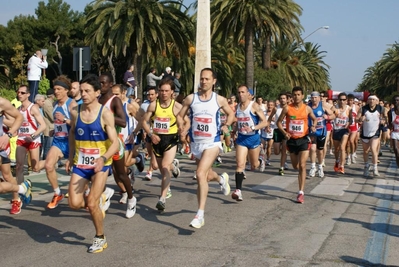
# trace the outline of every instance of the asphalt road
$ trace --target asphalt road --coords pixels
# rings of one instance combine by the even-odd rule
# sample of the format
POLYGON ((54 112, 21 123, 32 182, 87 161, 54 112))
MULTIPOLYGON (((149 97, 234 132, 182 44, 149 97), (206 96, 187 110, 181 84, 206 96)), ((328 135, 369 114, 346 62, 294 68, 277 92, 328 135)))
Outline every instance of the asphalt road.
MULTIPOLYGON (((399 266, 399 232, 398 199, 399 193, 398 170, 390 152, 384 148, 379 167, 381 176, 367 179, 362 177, 363 165, 360 155, 357 163, 347 167, 345 176, 333 173, 333 156, 327 155, 324 178, 311 178, 306 181, 304 205, 295 203, 297 189, 297 173, 290 168, 283 177, 278 175, 278 156, 272 156, 272 166, 267 166, 265 172, 247 172, 247 178, 244 182, 243 195, 244 201, 237 202, 223 195, 215 182, 211 184, 205 212, 205 225, 200 229, 190 228, 189 224, 197 211, 196 190, 196 181, 192 179, 196 164, 185 156, 179 156, 181 164, 181 177, 172 180, 172 198, 167 200, 165 213, 159 214, 155 207, 160 190, 159 174, 154 174, 153 181, 143 181, 144 173, 137 176, 134 186, 138 202, 136 215, 129 220, 124 217, 126 206, 118 203, 119 195, 115 194, 105 220, 105 231, 108 241, 108 248, 101 253, 91 254, 86 252, 95 232, 88 212, 70 210, 65 199, 55 210, 46 210, 46 205, 51 199, 53 193, 43 173, 29 175, 33 185, 33 201, 18 215, 9 215, 9 195, 1 195, 0 200, 0 233, 2 244, 0 266, 223 266, 399 266)), ((234 190, 235 154, 231 152, 223 156, 223 164, 215 169, 220 173, 227 172, 230 176, 230 184, 234 190)), ((67 190, 69 178, 64 171, 58 170, 62 188, 67 190)), ((118 191, 112 177, 108 179, 108 185, 118 191)))

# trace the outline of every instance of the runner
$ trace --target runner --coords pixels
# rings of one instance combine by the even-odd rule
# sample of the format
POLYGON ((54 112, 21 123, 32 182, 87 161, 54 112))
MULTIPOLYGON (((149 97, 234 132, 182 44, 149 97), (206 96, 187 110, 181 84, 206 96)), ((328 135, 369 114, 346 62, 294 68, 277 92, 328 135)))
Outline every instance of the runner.
POLYGON ((309 116, 312 121, 312 125, 310 128, 310 132, 315 132, 315 126, 317 123, 317 118, 314 116, 313 111, 309 106, 303 103, 304 95, 302 87, 294 87, 292 91, 292 97, 293 103, 284 107, 277 121, 277 125, 279 129, 283 134, 287 140, 287 147, 289 151, 292 164, 295 169, 299 170, 298 178, 299 190, 297 197, 297 203, 304 203, 304 189, 306 178, 306 162, 308 158, 311 141, 310 143, 308 122, 309 116), (286 121, 286 128, 283 127, 282 122, 285 117, 286 121))
POLYGON ((24 166, 27 154, 30 160, 33 171, 38 172, 41 170, 40 163, 40 149, 41 143, 40 134, 46 129, 46 125, 38 107, 29 101, 30 92, 27 86, 23 85, 18 88, 17 93, 18 98, 22 105, 18 109, 23 117, 23 121, 20 129, 19 127, 16 154, 16 175, 17 183, 20 184, 24 182, 24 166))
POLYGON ((388 114, 389 125, 391 130, 391 142, 393 142, 393 145, 397 167, 398 169, 399 167, 399 95, 397 95, 393 97, 394 108, 389 111, 388 114))
POLYGON ((177 117, 179 129, 179 133, 182 139, 189 131, 191 143, 191 151, 197 162, 197 169, 196 174, 198 186, 197 192, 198 206, 198 210, 193 220, 191 221, 190 226, 196 228, 200 228, 205 224, 204 215, 204 211, 209 188, 208 182, 215 180, 220 184, 222 192, 226 197, 230 192, 229 177, 227 173, 224 173, 220 176, 212 170, 212 165, 217 156, 222 150, 222 146, 220 140, 220 127, 225 133, 234 120, 234 113, 228 104, 227 100, 223 97, 218 95, 212 91, 216 82, 216 73, 210 68, 201 69, 200 80, 200 84, 201 90, 197 93, 191 94, 184 100, 182 109, 177 117), (226 124, 221 127, 219 113, 220 108, 227 117, 226 124), (190 109, 191 125, 186 123, 184 119, 190 109))
MULTIPOLYGON (((113 79, 111 73, 103 73, 99 78, 102 88, 101 89, 101 94, 99 99, 99 103, 106 107, 113 113, 115 122, 115 126, 117 130, 118 136, 121 131, 121 127, 122 128, 126 127, 126 117, 124 112, 123 107, 122 101, 118 98, 112 93, 113 79)), ((123 141, 119 138, 119 150, 113 157, 113 163, 112 163, 115 182, 118 184, 122 182, 127 193, 128 197, 126 213, 126 218, 131 218, 135 215, 136 211, 136 205, 137 201, 135 197, 133 196, 133 192, 130 179, 128 178, 127 173, 125 169, 124 150, 124 145, 123 141)), ((107 187, 104 192, 107 196, 107 203, 114 193, 113 189, 107 187)))
POLYGON ((83 101, 81 95, 80 89, 80 85, 78 81, 75 81, 71 83, 71 88, 68 94, 70 97, 71 98, 75 100, 75 101, 78 105, 83 103, 83 101))
POLYGON ((271 166, 270 159, 272 151, 272 147, 274 142, 273 136, 274 138, 274 131, 276 127, 275 121, 276 123, 276 117, 275 115, 277 110, 275 106, 275 102, 273 101, 268 101, 267 108, 267 109, 263 111, 265 115, 265 117, 268 122, 268 126, 266 127, 261 130, 261 140, 263 148, 260 153, 264 161, 265 159, 265 154, 266 156, 266 165, 271 166))
POLYGON ((242 185, 244 178, 244 174, 243 172, 245 168, 247 157, 249 157, 249 162, 251 165, 251 170, 254 170, 259 167, 261 172, 263 172, 265 167, 265 161, 260 155, 260 145, 261 143, 259 130, 268 126, 268 123, 265 117, 263 109, 255 101, 251 101, 250 94, 247 86, 243 85, 238 87, 239 104, 237 106, 236 116, 237 120, 237 128, 238 136, 236 142, 236 165, 237 163, 235 177, 236 188, 231 197, 237 201, 242 201, 242 185))
MULTIPOLYGON (((277 123, 276 125, 277 129, 274 129, 273 138, 273 150, 275 155, 279 155, 281 151, 279 174, 279 175, 283 176, 285 171, 283 170, 288 169, 288 164, 286 163, 287 157, 287 153, 286 140, 284 135, 277 126, 277 123)), ((286 93, 281 93, 279 96, 280 105, 276 109, 276 116, 274 116, 278 119, 279 118, 282 111, 288 104, 288 94, 286 93)), ((286 126, 286 118, 284 117, 281 123, 282 123, 282 126, 285 130, 286 126)))
POLYGON ((150 104, 146 112, 143 117, 142 124, 143 129, 151 140, 152 144, 152 149, 157 161, 157 165, 161 167, 160 169, 162 178, 161 191, 160 198, 155 207, 160 211, 164 211, 166 207, 166 197, 170 186, 171 170, 176 178, 180 173, 177 164, 173 164, 174 159, 177 151, 177 147, 179 140, 176 117, 182 106, 173 99, 173 95, 175 88, 175 83, 170 79, 162 79, 159 85, 159 98, 150 104), (149 125, 151 119, 151 128, 149 125))
POLYGON ((105 215, 104 207, 107 198, 103 192, 108 175, 111 171, 112 157, 119 149, 119 142, 115 128, 113 114, 98 102, 98 98, 100 94, 101 86, 97 75, 89 74, 81 80, 81 90, 83 103, 71 111, 71 128, 69 136, 69 157, 66 163, 66 169, 68 173, 72 170, 72 174, 69 186, 69 206, 74 209, 78 209, 85 208, 86 204, 92 218, 96 233, 93 239, 93 244, 88 249, 88 253, 95 253, 102 252, 107 246, 107 241, 104 234, 103 219, 105 215), (85 201, 85 191, 90 181, 91 187, 90 192, 87 196, 87 204, 85 201))
POLYGON ((24 118, 20 112, 7 100, 0 97, 0 170, 4 181, 0 183, 0 193, 12 193, 11 207, 10 214, 20 214, 23 203, 28 204, 30 203, 32 198, 31 191, 31 184, 30 180, 24 181, 18 185, 17 181, 13 176, 11 170, 11 161, 9 157, 10 151, 10 140, 18 131, 22 124, 24 118))
POLYGON ((54 105, 53 111, 54 123, 54 129, 52 145, 48 153, 45 161, 41 161, 41 168, 44 164, 47 177, 54 191, 54 195, 51 201, 47 206, 47 208, 52 209, 56 208, 63 199, 64 195, 61 190, 58 183, 56 170, 55 168, 58 161, 64 158, 69 159, 69 145, 68 138, 71 120, 70 119, 70 111, 77 106, 76 102, 68 97, 68 93, 71 87, 71 81, 65 76, 61 75, 53 81, 54 95, 57 100, 54 105))
MULTIPOLYGON (((317 172, 319 177, 322 178, 324 177, 323 163, 324 159, 324 150, 326 141, 327 133, 326 120, 331 120, 335 118, 334 110, 324 102, 322 102, 320 97, 320 93, 316 91, 311 93, 311 97, 308 105, 312 108, 313 112, 317 119, 317 124, 315 125, 316 131, 310 134, 310 136, 312 143, 310 151, 311 168, 309 172, 309 177, 315 177, 316 173, 316 157, 317 155, 318 165, 317 172)), ((310 120, 309 124, 311 127, 312 123, 310 120)))
POLYGON ((333 132, 333 136, 334 152, 336 163, 335 161, 334 171, 343 174, 345 173, 344 167, 346 156, 346 148, 349 136, 349 125, 351 125, 353 120, 352 116, 352 112, 351 108, 347 104, 347 93, 340 93, 338 96, 338 103, 336 108, 335 113, 336 118, 334 119, 333 132))
POLYGON ((364 176, 367 177, 369 176, 370 167, 369 162, 369 155, 370 149, 372 154, 373 174, 375 176, 380 176, 378 169, 378 151, 380 139, 380 125, 385 124, 386 119, 384 116, 384 108, 378 105, 378 98, 375 94, 371 94, 368 98, 368 104, 362 107, 361 112, 358 113, 357 118, 357 122, 362 123, 361 128, 360 137, 362 141, 363 153, 363 157, 365 165, 364 168, 364 176))
MULTIPOLYGON (((358 144, 359 134, 359 126, 355 119, 353 119, 353 120, 349 127, 349 139, 348 154, 346 163, 348 166, 356 163, 356 153, 358 144)), ((352 118, 356 118, 360 108, 359 107, 355 102, 355 98, 353 94, 348 94, 348 104, 352 111, 352 118)))

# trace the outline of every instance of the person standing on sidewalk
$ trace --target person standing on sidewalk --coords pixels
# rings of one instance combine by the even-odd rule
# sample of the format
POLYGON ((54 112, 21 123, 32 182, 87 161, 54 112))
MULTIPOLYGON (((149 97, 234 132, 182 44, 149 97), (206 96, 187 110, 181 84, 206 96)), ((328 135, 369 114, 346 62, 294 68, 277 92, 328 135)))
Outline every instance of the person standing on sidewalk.
POLYGON ((261 146, 260 130, 268 126, 268 122, 265 117, 263 109, 255 101, 251 101, 250 94, 247 86, 242 85, 238 87, 239 104, 237 106, 236 116, 237 120, 237 128, 238 136, 236 142, 236 164, 237 164, 235 176, 236 184, 236 188, 231 197, 237 201, 241 201, 243 200, 241 191, 244 178, 244 173, 247 156, 248 156, 252 171, 259 167, 261 172, 263 172, 265 167, 265 161, 260 155, 260 144, 261 146))
POLYGON ((39 83, 42 75, 42 69, 47 69, 48 65, 48 63, 46 60, 46 56, 43 56, 41 50, 37 50, 33 56, 29 59, 27 69, 27 73, 29 88, 30 93, 29 100, 30 102, 34 103, 34 101, 35 97, 38 92, 39 83))
POLYGON ((209 187, 208 182, 212 181, 216 181, 220 184, 222 192, 226 197, 230 192, 229 177, 226 172, 219 176, 216 172, 212 170, 212 166, 219 153, 223 151, 222 145, 220 139, 220 130, 223 130, 225 133, 229 131, 229 127, 234 121, 234 113, 225 98, 213 92, 216 81, 216 74, 212 68, 203 68, 200 74, 200 89, 197 93, 191 94, 184 100, 182 109, 177 117, 180 137, 182 140, 189 132, 191 143, 191 152, 196 160, 197 166, 196 176, 198 185, 197 193, 198 207, 197 213, 189 226, 196 228, 200 228, 205 224, 204 213, 209 187), (220 108, 227 117, 225 125, 220 125, 220 108), (190 123, 186 123, 184 119, 190 110, 190 123))
POLYGON ((142 129, 146 132, 152 143, 152 149, 157 161, 157 165, 159 166, 162 178, 161 191, 160 198, 155 207, 160 211, 164 211, 166 206, 166 198, 170 186, 171 170, 176 179, 180 173, 180 171, 176 163, 175 157, 179 140, 177 121, 176 116, 181 111, 182 106, 173 99, 175 85, 173 81, 169 79, 165 79, 160 82, 159 87, 159 98, 150 104, 142 120, 142 129))
POLYGON ((96 232, 92 245, 88 250, 89 253, 95 253, 102 252, 107 246, 107 241, 104 234, 103 219, 105 217, 104 208, 106 197, 103 192, 108 176, 111 171, 112 157, 119 149, 119 142, 115 127, 113 113, 98 102, 98 98, 100 94, 101 85, 97 76, 89 73, 81 82, 81 88, 83 103, 71 111, 71 118, 69 140, 69 155, 66 165, 67 172, 70 173, 72 168, 72 174, 69 186, 69 206, 74 209, 78 209, 85 208, 86 204, 89 210, 96 232), (85 203, 84 195, 89 182, 91 182, 90 192, 87 196, 87 203, 85 203))
POLYGON ((316 128, 317 120, 311 108, 303 102, 304 96, 302 87, 294 87, 292 91, 292 97, 293 103, 284 107, 277 121, 277 125, 279 129, 283 134, 287 140, 287 148, 290 153, 290 156, 293 168, 299 170, 298 177, 299 191, 297 197, 297 203, 304 203, 304 189, 306 178, 306 162, 309 156, 309 151, 311 143, 308 133, 315 132, 316 128), (312 125, 309 129, 308 123, 309 117, 312 121, 312 125), (286 118, 286 128, 283 127, 282 122, 286 118))

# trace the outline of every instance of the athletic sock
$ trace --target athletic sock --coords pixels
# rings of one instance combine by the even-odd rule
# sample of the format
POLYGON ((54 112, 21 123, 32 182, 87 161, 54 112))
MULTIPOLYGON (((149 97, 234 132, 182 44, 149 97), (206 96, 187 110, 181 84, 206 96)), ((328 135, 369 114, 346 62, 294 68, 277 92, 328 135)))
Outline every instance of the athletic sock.
POLYGON ((18 194, 25 194, 26 192, 25 188, 21 185, 19 185, 18 194))
POLYGON ((204 216, 204 210, 200 210, 200 208, 197 212, 196 216, 200 217, 198 218, 203 218, 204 216))
POLYGON ((236 189, 240 189, 241 191, 243 181, 244 179, 244 173, 242 172, 236 172, 236 189))
POLYGON ((59 196, 60 194, 61 196, 61 191, 59 187, 58 187, 54 189, 54 193, 59 196))

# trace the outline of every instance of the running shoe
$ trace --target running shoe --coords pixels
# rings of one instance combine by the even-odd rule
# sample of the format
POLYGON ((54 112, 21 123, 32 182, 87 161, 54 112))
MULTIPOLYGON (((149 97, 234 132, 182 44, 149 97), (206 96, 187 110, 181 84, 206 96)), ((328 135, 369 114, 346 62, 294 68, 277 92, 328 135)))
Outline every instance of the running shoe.
POLYGON ((179 167, 179 160, 177 159, 173 159, 172 164, 177 167, 179 167))
POLYGON ((357 163, 356 158, 354 153, 351 158, 351 160, 352 164, 356 164, 357 163))
POLYGON ((101 252, 105 249, 107 248, 107 243, 105 235, 104 238, 94 237, 93 240, 92 246, 89 247, 88 250, 89 253, 97 253, 101 252))
POLYGON ((137 161, 135 164, 139 172, 142 172, 144 170, 145 164, 145 155, 143 153, 139 153, 138 157, 140 158, 140 162, 137 163, 137 161))
POLYGON ((284 168, 280 168, 279 170, 279 174, 280 176, 284 176, 284 168))
POLYGON ((192 221, 191 220, 190 226, 197 229, 202 228, 200 227, 204 226, 204 222, 205 223, 204 217, 200 218, 197 214, 192 221))
POLYGON ((135 167, 131 166, 128 168, 128 176, 130 180, 132 185, 135 183, 134 168, 135 167))
POLYGON ((137 200, 133 195, 133 199, 132 201, 128 200, 127 207, 126 216, 127 218, 131 218, 135 215, 136 211, 136 208, 137 200))
POLYGON ((289 166, 287 162, 285 162, 284 165, 284 169, 287 170, 289 169, 289 166))
POLYGON ((120 204, 126 204, 127 203, 127 199, 128 197, 127 192, 123 192, 125 193, 122 193, 122 196, 120 200, 119 201, 120 204))
POLYGON ((12 200, 11 203, 11 207, 10 214, 11 214, 15 215, 20 213, 21 211, 21 210, 23 203, 21 200, 22 199, 17 199, 19 200, 12 200))
POLYGON ((104 205, 104 210, 107 211, 109 207, 111 202, 110 203, 110 199, 111 199, 115 192, 115 190, 111 188, 107 187, 106 187, 103 193, 105 194, 106 199, 104 205))
POLYGON ((316 167, 311 167, 310 171, 309 172, 309 176, 311 177, 315 177, 316 171, 316 167))
POLYGON ((224 163, 223 162, 221 157, 219 155, 216 159, 216 161, 220 164, 224 163))
POLYGON ((150 181, 152 180, 152 172, 148 171, 145 177, 145 180, 150 181))
POLYGON ((230 191, 229 179, 229 175, 225 172, 220 176, 224 178, 224 184, 220 186, 221 190, 225 196, 229 195, 230 191))
POLYGON ((25 204, 29 204, 31 202, 32 198, 31 189, 32 189, 32 185, 30 180, 28 179, 22 183, 21 182, 21 186, 25 189, 25 194, 19 194, 22 200, 25 204))
POLYGON ((193 180, 197 180, 196 171, 194 171, 194 173, 193 180))
POLYGON ((266 165, 269 166, 271 165, 271 163, 269 159, 266 160, 266 165))
POLYGON ((185 155, 186 154, 190 154, 190 147, 188 146, 186 146, 184 150, 185 155))
POLYGON ((340 166, 338 172, 342 174, 345 174, 344 166, 340 166))
POLYGON ((334 169, 335 172, 339 172, 339 163, 337 162, 335 162, 334 169))
POLYGON ((178 178, 180 175, 180 169, 175 165, 173 165, 173 168, 172 173, 174 178, 178 178))
POLYGON ((162 200, 159 200, 156 205, 157 210, 160 211, 164 211, 166 206, 166 203, 161 201, 162 200))
POLYGON ((265 161, 262 157, 259 157, 259 161, 261 162, 260 165, 260 172, 264 172, 265 168, 265 164, 266 166, 265 161))
POLYGON ((318 171, 318 177, 323 178, 324 176, 324 171, 322 167, 320 168, 319 166, 318 171))
POLYGON ((383 154, 381 150, 380 149, 378 156, 382 156, 383 154))
POLYGON ((168 199, 172 197, 172 192, 170 188, 169 187, 166 195, 166 199, 168 199))
POLYGON ((373 173, 373 175, 379 177, 380 175, 377 168, 374 168, 373 173))
POLYGON ((370 175, 370 168, 367 164, 364 168, 363 175, 365 177, 369 177, 370 175))
POLYGON ((297 203, 301 203, 300 204, 304 203, 304 194, 302 193, 298 193, 297 198, 297 203))
POLYGON ((232 194, 231 196, 233 197, 231 198, 237 201, 243 201, 242 194, 241 190, 240 189, 236 189, 232 194))
POLYGON ((346 161, 346 165, 350 166, 352 162, 351 163, 351 158, 349 155, 346 161))
POLYGON ((51 201, 47 206, 48 209, 53 209, 57 207, 60 202, 64 199, 64 195, 62 194, 59 195, 55 194, 54 195, 51 201))

